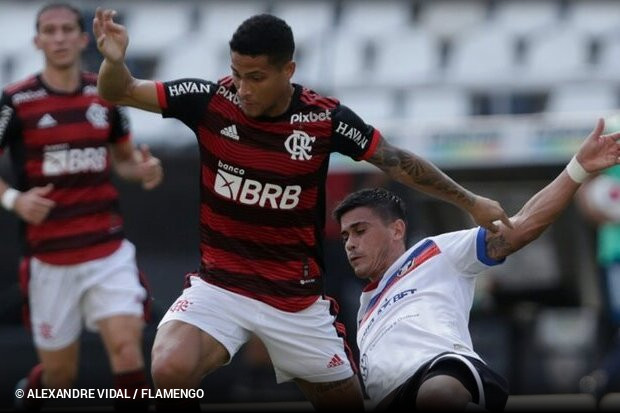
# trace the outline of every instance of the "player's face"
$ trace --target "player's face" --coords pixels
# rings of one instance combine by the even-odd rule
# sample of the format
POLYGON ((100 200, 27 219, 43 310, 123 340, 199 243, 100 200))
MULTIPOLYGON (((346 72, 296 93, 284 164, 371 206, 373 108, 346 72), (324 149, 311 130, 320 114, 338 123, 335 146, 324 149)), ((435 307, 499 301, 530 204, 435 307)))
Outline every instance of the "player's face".
POLYGON ((391 223, 386 223, 371 209, 367 207, 358 207, 341 215, 341 234, 348 260, 356 275, 360 278, 373 280, 381 276, 387 269, 404 251, 403 239, 405 226, 403 220, 397 220, 391 223))
POLYGON ((291 95, 291 87, 290 82, 295 66, 294 62, 290 61, 281 66, 272 64, 266 55, 253 56, 243 55, 233 51, 231 55, 231 68, 234 82, 240 102, 241 109, 248 117, 269 116, 278 116, 287 110, 291 95))
POLYGON ((88 44, 88 35, 81 31, 76 16, 72 11, 65 8, 54 8, 43 12, 39 18, 39 28, 34 40, 36 47, 44 52, 47 65, 60 69, 64 69, 69 68, 79 63, 80 54, 88 44))

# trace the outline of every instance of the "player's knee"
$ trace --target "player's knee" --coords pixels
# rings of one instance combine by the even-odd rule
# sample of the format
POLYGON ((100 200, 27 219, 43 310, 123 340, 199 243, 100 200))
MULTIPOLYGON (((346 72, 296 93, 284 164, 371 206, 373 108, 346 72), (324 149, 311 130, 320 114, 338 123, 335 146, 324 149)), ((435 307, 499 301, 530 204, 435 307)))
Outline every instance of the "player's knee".
POLYGON ((154 346, 152 353, 151 371, 153 379, 157 388, 184 388, 189 386, 189 380, 193 375, 194 367, 192 362, 180 351, 175 352, 168 348, 158 346, 154 346))
POLYGON ((143 358, 142 354, 141 343, 129 338, 122 338, 113 343, 110 356, 112 365, 118 368, 116 370, 124 371, 128 371, 137 369, 143 367, 143 358))
POLYGON ((416 407, 421 410, 437 410, 456 409, 463 410, 472 400, 471 393, 459 382, 454 379, 450 380, 442 380, 437 377, 426 381, 421 385, 416 398, 416 407))

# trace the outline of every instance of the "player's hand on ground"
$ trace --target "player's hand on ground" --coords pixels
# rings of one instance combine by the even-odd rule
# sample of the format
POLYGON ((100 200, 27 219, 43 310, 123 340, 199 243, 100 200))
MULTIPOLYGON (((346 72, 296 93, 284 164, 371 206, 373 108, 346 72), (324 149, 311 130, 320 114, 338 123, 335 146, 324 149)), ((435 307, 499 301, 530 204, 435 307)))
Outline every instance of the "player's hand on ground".
POLYGON ((124 59, 129 40, 126 28, 113 20, 117 13, 115 10, 97 8, 93 22, 93 32, 95 36, 98 49, 107 60, 114 63, 122 62, 124 59))
POLYGON ((17 197, 14 208, 14 212, 21 218, 29 224, 38 225, 44 221, 53 207, 55 206, 55 202, 45 197, 53 190, 53 184, 49 184, 44 187, 34 187, 27 191, 22 193, 17 197))
POLYGON ((160 160, 152 155, 147 144, 142 144, 139 149, 135 153, 136 160, 138 164, 139 171, 142 181, 142 185, 144 189, 149 190, 158 186, 163 181, 163 168, 160 160))
POLYGON ((587 172, 592 173, 597 172, 620 163, 620 145, 617 140, 620 140, 620 132, 613 133, 605 135, 602 134, 605 128, 605 123, 603 119, 599 118, 594 129, 581 145, 576 155, 578 161, 587 172))
POLYGON ((514 228, 506 213, 498 202, 481 196, 476 195, 476 199, 473 208, 469 211, 477 225, 483 227, 492 232, 496 232, 499 230, 499 226, 494 222, 500 221, 510 228, 514 228))

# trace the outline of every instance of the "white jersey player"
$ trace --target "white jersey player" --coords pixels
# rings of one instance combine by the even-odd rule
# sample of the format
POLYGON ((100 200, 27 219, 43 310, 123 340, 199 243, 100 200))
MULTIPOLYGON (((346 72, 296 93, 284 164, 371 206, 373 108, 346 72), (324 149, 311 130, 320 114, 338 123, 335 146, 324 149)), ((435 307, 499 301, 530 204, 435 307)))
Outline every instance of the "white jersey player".
POLYGON ((489 410, 503 410, 508 396, 506 381, 486 365, 474 351, 468 329, 469 313, 473 302, 475 277, 492 265, 501 264, 506 257, 536 239, 557 217, 571 201, 580 184, 589 174, 620 163, 620 133, 601 135, 605 125, 601 119, 563 172, 552 182, 531 198, 511 220, 513 229, 499 222, 499 231, 492 233, 480 227, 426 238, 407 250, 405 246, 406 222, 403 201, 395 195, 383 189, 367 189, 351 194, 336 207, 333 214, 339 222, 348 259, 358 277, 370 279, 360 298, 357 341, 360 351, 360 369, 368 395, 380 408, 397 409, 463 409, 472 403, 489 410))

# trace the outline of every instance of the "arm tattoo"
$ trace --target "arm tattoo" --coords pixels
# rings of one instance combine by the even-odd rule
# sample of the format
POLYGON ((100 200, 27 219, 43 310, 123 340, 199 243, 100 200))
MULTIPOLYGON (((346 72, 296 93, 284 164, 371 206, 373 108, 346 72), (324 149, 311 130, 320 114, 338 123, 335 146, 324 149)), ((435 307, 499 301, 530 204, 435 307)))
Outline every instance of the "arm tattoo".
POLYGON ((394 179, 405 184, 412 185, 426 189, 429 193, 455 203, 461 203, 471 206, 474 204, 475 200, 474 196, 456 183, 431 163, 406 151, 391 145, 382 139, 373 155, 367 160, 376 166, 394 179))
POLYGON ((493 259, 498 260, 502 259, 506 257, 516 250, 506 239, 503 234, 496 234, 498 235, 491 234, 487 241, 486 246, 486 251, 488 256, 493 259))

